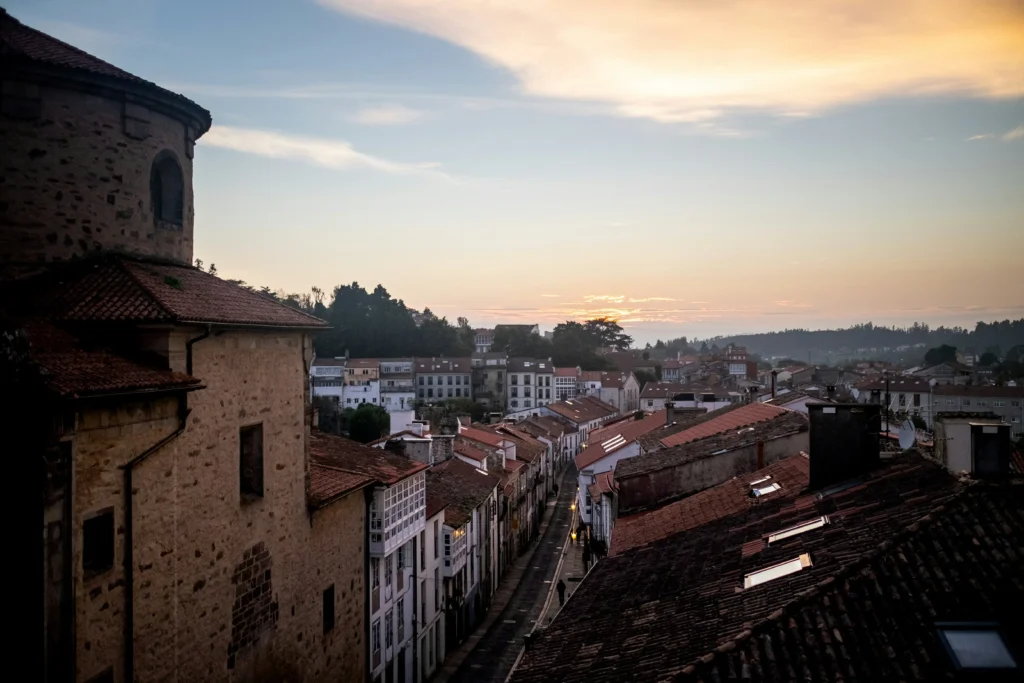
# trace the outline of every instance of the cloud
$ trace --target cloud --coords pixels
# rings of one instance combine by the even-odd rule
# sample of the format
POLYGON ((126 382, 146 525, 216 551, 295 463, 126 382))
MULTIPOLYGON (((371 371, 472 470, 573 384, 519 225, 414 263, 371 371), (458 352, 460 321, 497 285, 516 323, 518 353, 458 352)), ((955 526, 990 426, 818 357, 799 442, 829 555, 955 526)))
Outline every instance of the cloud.
POLYGON ((990 133, 980 134, 971 136, 965 139, 967 141, 978 141, 983 140, 990 139, 994 137, 994 135, 990 133))
POLYGON ((449 179, 445 174, 437 170, 434 163, 407 163, 388 160, 357 151, 346 141, 294 136, 271 131, 215 125, 201 140, 202 144, 270 158, 300 160, 314 165, 341 170, 364 168, 396 174, 417 174, 449 179))
POLYGON ((427 116, 427 112, 399 105, 392 104, 376 107, 370 107, 362 109, 354 114, 350 120, 356 123, 367 125, 401 125, 419 121, 427 116))
POLYGON ((1012 130, 1003 135, 1002 138, 1005 141, 1011 141, 1015 140, 1024 139, 1024 124, 1021 124, 1012 130))
POLYGON ((881 0, 841 0, 803 4, 796 11, 788 0, 739 3, 698 0, 633 0, 562 0, 553 3, 512 0, 467 3, 456 0, 319 0, 324 6, 450 41, 515 74, 528 95, 562 100, 608 104, 624 116, 704 126, 708 132, 723 134, 715 122, 732 113, 754 111, 789 116, 813 115, 838 106, 886 97, 953 95, 988 98, 1012 98, 1024 95, 1020 42, 1024 16, 1019 0, 981 0, 969 4, 954 0, 911 0, 897 5, 881 0))

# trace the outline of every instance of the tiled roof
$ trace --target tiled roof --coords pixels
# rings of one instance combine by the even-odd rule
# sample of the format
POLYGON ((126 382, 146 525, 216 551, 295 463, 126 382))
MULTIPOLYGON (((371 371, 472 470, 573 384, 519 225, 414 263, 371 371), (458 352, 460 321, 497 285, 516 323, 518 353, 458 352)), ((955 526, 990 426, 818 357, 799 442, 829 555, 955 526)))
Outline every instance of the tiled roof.
POLYGON ((427 465, 379 448, 373 448, 342 437, 314 430, 310 439, 310 455, 314 463, 369 477, 375 481, 385 485, 392 485, 410 476, 426 469, 427 465))
MULTIPOLYGON (((350 369, 374 369, 379 368, 380 360, 375 358, 349 358, 347 367, 350 369)), ((393 378, 393 374, 389 376, 393 378)))
POLYGON ((763 402, 764 404, 776 406, 783 406, 804 399, 821 400, 799 391, 789 391, 783 394, 778 395, 774 398, 770 398, 763 402))
POLYGON ((621 481, 629 477, 647 473, 696 461, 720 453, 755 444, 759 441, 767 442, 784 436, 807 431, 809 420, 806 414, 795 411, 785 411, 777 416, 739 428, 722 430, 702 438, 619 462, 616 468, 616 475, 621 481))
POLYGON ((40 296, 46 299, 45 306, 56 319, 77 323, 195 323, 284 328, 327 328, 324 321, 192 267, 133 260, 117 256, 109 256, 59 268, 43 278, 51 281, 40 296))
POLYGON ((1024 398, 1024 386, 1011 387, 1007 386, 949 385, 937 385, 932 388, 933 395, 940 396, 962 396, 982 398, 1024 398))
POLYGON ((760 470, 733 479, 680 500, 652 510, 621 518, 617 521, 612 538, 610 554, 620 554, 731 515, 741 513, 754 504, 750 496, 750 482, 770 477, 765 483, 778 482, 783 488, 774 495, 776 499, 796 497, 808 486, 810 470, 809 459, 806 454, 797 454, 777 461, 760 470))
MULTIPOLYGON (((889 390, 891 395, 908 392, 921 393, 926 393, 933 390, 928 379, 924 378, 900 375, 889 376, 889 390)), ((853 385, 860 391, 879 391, 884 392, 886 388, 886 382, 884 377, 877 375, 853 385)))
POLYGON ((639 420, 633 419, 619 423, 608 428, 597 430, 591 434, 586 448, 576 455, 574 459, 577 469, 581 470, 595 463, 634 442, 640 437, 666 425, 666 410, 660 410, 652 413, 639 420))
POLYGON ((604 418, 617 412, 614 406, 598 401, 585 400, 590 397, 583 397, 548 404, 546 408, 559 415, 577 424, 581 424, 604 418))
POLYGON ((579 368, 572 367, 567 368, 555 368, 555 375, 559 377, 578 377, 580 373, 579 368))
MULTIPOLYGON (((6 63, 15 64, 19 62, 44 65, 112 80, 127 85, 142 88, 173 100, 194 110, 195 115, 209 128, 211 119, 209 112, 185 97, 162 88, 154 83, 147 81, 49 35, 25 25, 9 15, 5 9, 0 8, 0 58, 6 63)), ((197 133, 204 133, 205 129, 197 133)))
POLYGON ((504 462, 504 470, 507 472, 513 472, 525 466, 525 462, 516 460, 510 460, 506 459, 504 462))
POLYGON ((732 409, 734 406, 727 406, 709 413, 705 407, 697 408, 674 408, 674 420, 671 425, 667 425, 663 428, 640 436, 638 440, 642 452, 647 453, 663 449, 664 447, 661 443, 662 439, 685 430, 715 416, 726 410, 732 409))
POLYGON ((587 486, 592 499, 596 500, 605 494, 611 494, 619 489, 615 482, 613 474, 610 470, 598 474, 595 478, 595 482, 587 486))
POLYGON ((546 449, 546 445, 538 441, 528 434, 513 427, 506 425, 502 425, 501 430, 503 437, 508 439, 516 444, 516 458, 529 462, 533 462, 542 456, 546 449))
POLYGON ((565 425, 558 420, 548 416, 531 416, 531 417, 516 424, 535 436, 545 436, 550 439, 556 439, 567 431, 565 425))
POLYGON ((552 374, 555 368, 550 359, 516 358, 509 358, 507 364, 508 372, 515 373, 529 373, 552 374))
POLYGON ((49 389, 62 398, 69 399, 117 393, 135 393, 161 391, 186 391, 204 388, 200 380, 186 374, 150 366, 121 356, 103 349, 85 349, 79 340, 66 332, 46 323, 32 321, 26 327, 33 362, 37 365, 49 389))
POLYGON ((1017 490, 974 487, 906 529, 889 543, 879 544, 834 578, 813 586, 783 609, 756 622, 721 648, 681 672, 680 681, 739 681, 741 671, 751 672, 744 680, 767 681, 790 680, 790 672, 800 671, 802 680, 832 681, 919 680, 1016 680, 1019 671, 980 671, 979 678, 959 677, 949 653, 939 636, 936 621, 963 621, 1002 624, 1010 649, 1019 655, 1019 630, 1024 568, 1019 549, 1024 546, 1024 497, 1017 490))
POLYGON ((429 520, 447 507, 448 503, 445 499, 436 492, 432 492, 428 489, 425 496, 426 504, 425 516, 428 521, 429 520))
MULTIPOLYGON (((957 605, 966 608, 981 595, 988 606, 999 600, 1000 588, 1020 605, 1024 522, 1019 495, 1014 503, 976 503, 991 514, 953 518, 941 530, 946 540, 919 533, 962 503, 956 496, 963 487, 938 465, 914 454, 895 459, 843 491, 776 496, 773 492, 753 499, 745 509, 629 552, 607 557, 594 567, 552 623, 526 652, 512 682, 612 683, 627 680, 669 680, 717 657, 728 657, 727 676, 748 675, 755 680, 888 680, 902 649, 913 649, 894 623, 872 616, 872 608, 891 601, 886 610, 901 610, 897 596, 909 594, 904 576, 917 576, 915 610, 904 609, 903 623, 915 623, 919 633, 934 631, 933 619, 955 616, 950 611, 935 612, 932 605, 957 605), (810 596, 821 595, 863 577, 876 590, 844 592, 841 601, 821 601, 830 617, 794 619, 810 596), (749 633, 767 627, 779 638, 779 650, 761 651, 757 667, 746 667, 736 643, 760 648, 765 642, 749 633), (882 554, 910 572, 890 571, 879 585, 861 570, 882 554), (745 577, 807 555, 797 571, 749 585, 745 577), (768 544, 768 536, 824 517, 827 524, 768 544), (803 674, 838 661, 866 674, 847 677, 841 665, 832 675, 803 674), (914 552, 901 557, 896 548, 913 538, 914 552), (860 660, 862 650, 875 656, 860 660), (979 526, 969 523, 986 516, 979 526), (946 574, 947 562, 956 573, 946 574), (842 612, 858 617, 851 622, 842 612)), ((909 667, 899 678, 911 678, 909 667)))
POLYGON ((646 382, 640 395, 640 399, 670 398, 680 393, 688 393, 694 391, 686 385, 680 383, 660 382, 646 382))
POLYGON ((681 432, 664 438, 661 442, 666 448, 683 444, 725 431, 736 429, 758 422, 771 419, 786 412, 784 409, 759 403, 751 403, 740 407, 734 410, 718 415, 713 419, 708 420, 681 432))
POLYGON ((470 426, 463 426, 458 433, 460 437, 481 443, 494 448, 502 448, 502 438, 498 435, 489 431, 470 426))
POLYGON ((445 501, 445 524, 453 528, 458 528, 470 520, 473 510, 485 501, 487 497, 499 485, 499 477, 485 472, 457 459, 449 459, 429 469, 426 478, 427 496, 434 496, 445 501))
POLYGON ((416 373, 431 373, 435 374, 456 373, 471 373, 471 358, 415 358, 413 368, 416 373))
POLYGON ((312 366, 315 367, 345 367, 347 362, 346 358, 318 358, 313 359, 312 366))
POLYGON ((309 505, 314 508, 321 508, 342 496, 370 485, 374 482, 374 478, 360 474, 348 472, 314 462, 310 464, 310 487, 308 499, 309 505))
POLYGON ((470 443, 463 438, 456 438, 453 445, 454 452, 479 462, 486 462, 488 454, 470 443))

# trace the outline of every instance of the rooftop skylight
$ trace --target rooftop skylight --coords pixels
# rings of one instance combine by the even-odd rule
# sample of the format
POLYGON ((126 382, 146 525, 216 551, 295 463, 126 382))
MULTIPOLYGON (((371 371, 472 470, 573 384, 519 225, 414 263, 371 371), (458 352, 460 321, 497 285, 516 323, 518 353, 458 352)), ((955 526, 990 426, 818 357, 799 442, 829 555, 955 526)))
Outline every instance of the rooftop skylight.
POLYGON ((805 553, 794 559, 745 575, 744 580, 744 588, 750 588, 799 571, 806 567, 812 566, 810 555, 805 553))
POLYGON ((939 624, 939 632, 957 669, 974 669, 985 670, 1017 668, 1017 664, 1005 643, 995 624, 981 623, 965 623, 963 624, 939 624))
POLYGON ((771 474, 766 476, 762 477, 753 481, 749 482, 749 485, 754 486, 768 481, 772 479, 771 474))
POLYGON ((829 523, 828 516, 820 516, 822 517, 787 528, 768 536, 768 543, 771 544, 787 538, 820 528, 829 523))
POLYGON ((775 482, 763 487, 751 489, 751 497, 759 497, 778 490, 782 488, 780 484, 775 482))
POLYGON ((601 445, 604 450, 609 451, 617 448, 622 445, 626 442, 625 438, 620 434, 617 435, 601 443, 601 445))

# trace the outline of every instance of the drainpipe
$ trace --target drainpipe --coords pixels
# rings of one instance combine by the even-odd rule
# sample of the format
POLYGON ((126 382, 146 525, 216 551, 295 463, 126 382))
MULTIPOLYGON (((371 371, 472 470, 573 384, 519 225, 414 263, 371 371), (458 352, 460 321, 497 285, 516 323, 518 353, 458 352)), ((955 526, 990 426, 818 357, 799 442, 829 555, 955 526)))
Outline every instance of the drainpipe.
MULTIPOLYGON (((124 473, 123 490, 124 525, 125 531, 123 561, 125 612, 124 616, 123 653, 123 680, 129 682, 135 681, 134 670, 134 593, 133 512, 133 468, 184 433, 191 410, 187 404, 187 394, 181 392, 179 396, 178 415, 179 426, 176 430, 133 458, 121 467, 124 473)), ((209 337, 211 333, 210 325, 200 336, 186 341, 186 366, 187 374, 191 375, 193 370, 193 345, 197 342, 209 337)))

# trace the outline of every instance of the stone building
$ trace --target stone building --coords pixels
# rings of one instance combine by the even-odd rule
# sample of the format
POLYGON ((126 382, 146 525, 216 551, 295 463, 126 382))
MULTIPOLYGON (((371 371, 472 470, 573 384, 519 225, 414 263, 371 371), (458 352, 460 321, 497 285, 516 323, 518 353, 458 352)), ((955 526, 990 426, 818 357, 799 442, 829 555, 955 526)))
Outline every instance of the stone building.
POLYGON ((40 593, 38 609, 24 625, 27 658, 45 681, 266 680, 362 680, 366 678, 365 562, 367 525, 365 492, 373 479, 309 466, 307 394, 312 335, 325 323, 192 267, 192 147, 212 121, 206 109, 24 25, 0 10, 0 144, 5 159, 0 194, 0 376, 4 378, 3 431, 17 454, 9 473, 31 503, 22 518, 26 538, 35 538, 24 563, 40 593))

